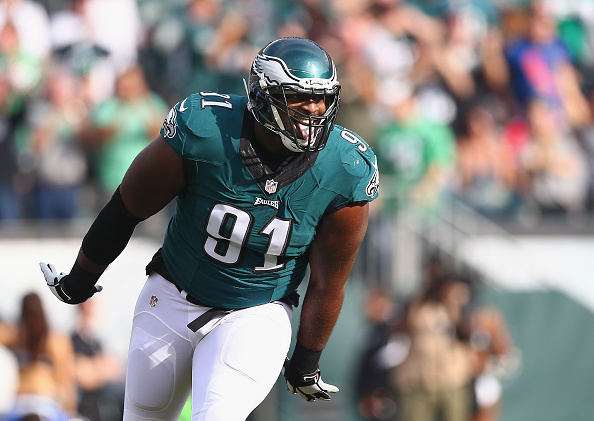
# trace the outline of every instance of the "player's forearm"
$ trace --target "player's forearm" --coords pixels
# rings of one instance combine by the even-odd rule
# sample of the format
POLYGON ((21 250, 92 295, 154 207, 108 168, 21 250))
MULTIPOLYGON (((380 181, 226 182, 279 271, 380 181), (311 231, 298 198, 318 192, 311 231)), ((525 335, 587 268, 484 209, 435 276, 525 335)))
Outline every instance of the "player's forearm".
POLYGON ((345 294, 345 285, 353 265, 359 247, 363 239, 367 225, 368 205, 347 207, 324 217, 309 251, 309 261, 311 273, 308 288, 303 303, 299 329, 297 337, 297 343, 311 351, 321 351, 326 345, 338 318, 343 302, 345 294))
POLYGON ((142 219, 131 214, 125 207, 118 188, 106 206, 102 210, 91 226, 84 238, 76 260, 64 283, 69 296, 79 301, 84 301, 108 265, 123 251, 131 237, 135 227, 142 219))
POLYGON ((304 299, 297 338, 297 342, 308 349, 321 351, 326 345, 337 321, 344 299, 345 290, 343 285, 339 288, 332 288, 316 285, 310 281, 307 292, 304 299))
MULTIPOLYGON (((126 246, 132 235, 137 224, 146 218, 140 218, 130 213, 124 204, 118 187, 111 199, 101 211, 91 226, 84 238, 82 244, 82 251, 84 256, 88 259, 89 271, 94 262, 94 267, 98 269, 102 267, 104 268, 116 259, 126 246)), ((85 263, 83 257, 81 257, 81 264, 85 263)))
POLYGON ((93 261, 87 257, 84 253, 82 246, 77 256, 76 261, 83 269, 89 272, 93 273, 97 273, 101 274, 108 266, 104 264, 99 264, 93 261))

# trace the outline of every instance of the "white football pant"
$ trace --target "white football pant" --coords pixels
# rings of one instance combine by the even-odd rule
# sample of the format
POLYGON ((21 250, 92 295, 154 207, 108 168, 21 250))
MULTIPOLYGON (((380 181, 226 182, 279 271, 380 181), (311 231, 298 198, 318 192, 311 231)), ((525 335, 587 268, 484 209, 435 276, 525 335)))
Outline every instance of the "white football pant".
POLYGON ((210 308, 190 304, 180 293, 175 286, 154 272, 148 278, 137 300, 133 322, 127 368, 124 414, 124 421, 158 420, 177 421, 191 390, 192 393, 192 421, 243 421, 264 399, 275 384, 290 346, 292 307, 284 303, 276 302, 217 315, 195 333, 186 326, 210 308))

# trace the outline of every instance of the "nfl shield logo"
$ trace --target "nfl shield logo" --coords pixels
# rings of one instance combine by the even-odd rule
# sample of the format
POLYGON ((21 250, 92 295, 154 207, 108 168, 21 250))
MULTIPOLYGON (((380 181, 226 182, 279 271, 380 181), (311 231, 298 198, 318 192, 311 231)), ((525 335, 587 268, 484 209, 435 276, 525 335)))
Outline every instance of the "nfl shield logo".
POLYGON ((265 191, 269 194, 272 194, 276 192, 277 188, 278 182, 277 182, 273 180, 267 180, 266 183, 265 187, 265 191))
POLYGON ((154 295, 152 295, 149 303, 150 307, 156 307, 158 301, 158 297, 154 295))

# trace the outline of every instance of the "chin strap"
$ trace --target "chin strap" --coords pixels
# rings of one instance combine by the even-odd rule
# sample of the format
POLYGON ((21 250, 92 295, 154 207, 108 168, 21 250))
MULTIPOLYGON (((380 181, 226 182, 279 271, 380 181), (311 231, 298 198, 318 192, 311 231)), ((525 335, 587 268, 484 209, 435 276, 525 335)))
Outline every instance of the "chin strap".
POLYGON ((282 133, 278 133, 284 146, 288 149, 293 152, 304 152, 304 150, 297 147, 294 142, 282 133))
MULTIPOLYGON (((272 130, 279 135, 284 146, 288 149, 293 152, 304 152, 304 150, 299 148, 295 145, 294 141, 289 138, 285 135, 284 135, 282 131, 286 130, 283 123, 277 108, 273 106, 270 107, 274 118, 276 122, 280 129, 281 130, 272 130)), ((266 126, 269 128, 271 127, 266 126)))

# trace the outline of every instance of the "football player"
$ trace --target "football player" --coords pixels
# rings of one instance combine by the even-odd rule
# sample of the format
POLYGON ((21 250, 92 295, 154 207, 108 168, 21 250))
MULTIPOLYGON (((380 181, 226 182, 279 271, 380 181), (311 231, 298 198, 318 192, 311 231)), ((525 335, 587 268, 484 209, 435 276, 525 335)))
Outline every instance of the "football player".
POLYGON ((168 226, 164 242, 147 267, 147 281, 138 298, 132 328, 126 382, 124 420, 176 420, 191 390, 193 420, 244 420, 268 394, 282 370, 289 390, 309 401, 326 400, 339 389, 322 381, 318 363, 342 307, 346 282, 367 227, 369 202, 378 196, 379 178, 375 157, 367 143, 350 130, 334 124, 340 101, 340 86, 333 61, 326 51, 314 42, 300 38, 282 38, 269 43, 256 56, 246 83, 247 97, 200 91, 182 100, 171 109, 158 136, 132 163, 122 182, 85 235, 76 261, 69 274, 58 273, 52 264, 39 263, 49 287, 60 300, 72 304, 83 302, 102 288, 95 284, 106 267, 122 252, 139 222, 155 214, 176 197, 176 208, 168 226), (298 288, 310 266, 309 284, 303 298, 297 341, 291 359, 285 358, 290 348, 292 308, 299 304, 298 288))

